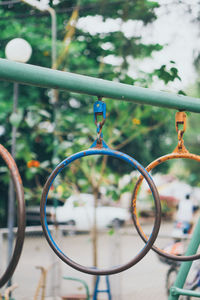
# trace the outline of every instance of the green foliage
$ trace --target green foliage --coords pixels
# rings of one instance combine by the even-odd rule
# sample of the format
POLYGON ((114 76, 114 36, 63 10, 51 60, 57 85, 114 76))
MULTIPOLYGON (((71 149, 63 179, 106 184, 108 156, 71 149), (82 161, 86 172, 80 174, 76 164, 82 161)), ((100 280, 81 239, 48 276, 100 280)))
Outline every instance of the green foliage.
MULTIPOLYGON (((28 86, 19 86, 19 108, 17 114, 12 114, 13 85, 6 82, 0 82, 0 121, 5 131, 1 136, 1 141, 9 150, 11 142, 11 124, 18 127, 17 142, 17 161, 24 183, 26 194, 26 200, 36 203, 40 201, 41 189, 48 175, 55 164, 71 154, 89 147, 92 143, 96 135, 96 128, 94 124, 92 108, 95 97, 64 92, 59 93, 57 105, 52 105, 52 91, 28 86), (32 160, 40 161, 40 166, 28 168, 27 163, 32 160)), ((145 44, 142 40, 142 36, 127 37, 124 32, 118 30, 107 33, 97 33, 92 35, 83 28, 78 27, 71 40, 68 52, 59 69, 117 81, 129 84, 138 84, 146 86, 151 82, 155 76, 166 83, 180 77, 172 61, 170 67, 164 65, 145 77, 133 78, 128 73, 130 67, 129 58, 140 59, 151 56, 154 51, 161 51, 164 46, 157 44, 145 44), (110 55, 121 59, 121 63, 115 67, 103 60, 110 55)), ((171 112, 161 109, 148 106, 141 106, 130 103, 104 99, 107 103, 107 119, 103 130, 104 138, 110 147, 123 151, 133 156, 143 164, 147 164, 161 154, 168 152, 169 146, 166 142, 166 139, 174 128, 169 127, 173 118, 171 112)), ((0 57, 5 58, 4 50, 8 41, 16 37, 24 38, 30 43, 33 49, 33 54, 29 63, 46 67, 51 67, 51 29, 50 18, 48 14, 42 15, 22 2, 11 7, 0 7, 0 26, 1 38, 0 57)), ((119 200, 120 192, 118 182, 121 175, 132 171, 129 167, 108 158, 103 174, 104 180, 100 182, 97 174, 101 174, 101 161, 78 164, 68 170, 62 178, 64 182, 58 182, 58 186, 62 186, 62 193, 63 201, 73 190, 92 191, 100 183, 105 184, 107 192, 114 200, 119 200), (114 177, 111 181, 110 177, 111 173, 114 177)), ((149 26, 156 18, 155 9, 159 6, 157 2, 142 0, 126 1, 80 0, 79 18, 101 15, 103 20, 113 19, 120 20, 121 24, 129 21, 140 22, 145 26, 149 26)), ((57 29, 58 35, 57 49, 60 54, 64 46, 65 27, 73 11, 69 9, 77 3, 70 1, 62 1, 54 7, 57 11, 57 29)), ((129 187, 124 188, 123 192, 134 188, 132 183, 129 187)), ((7 175, 1 173, 1 178, 5 179, 7 175)))
POLYGON ((170 68, 169 71, 166 69, 166 65, 162 65, 160 69, 155 70, 155 75, 159 76, 157 77, 161 79, 165 82, 166 85, 169 81, 172 81, 177 78, 177 79, 181 80, 178 74, 178 72, 177 68, 173 67, 170 68))

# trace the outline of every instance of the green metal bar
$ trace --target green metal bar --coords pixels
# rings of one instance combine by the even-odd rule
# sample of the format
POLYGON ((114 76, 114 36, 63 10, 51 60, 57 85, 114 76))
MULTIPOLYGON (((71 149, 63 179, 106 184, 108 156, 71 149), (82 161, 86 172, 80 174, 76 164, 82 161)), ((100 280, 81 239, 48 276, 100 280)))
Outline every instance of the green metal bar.
POLYGON ((67 280, 76 281, 82 283, 85 288, 86 292, 86 296, 87 296, 86 300, 90 300, 89 288, 87 284, 84 280, 77 278, 73 277, 63 276, 63 279, 67 280))
POLYGON ((200 293, 192 290, 188 290, 175 287, 172 287, 172 291, 173 295, 181 295, 193 297, 200 298, 200 293))
POLYGON ((71 73, 54 70, 37 66, 9 61, 4 59, 0 59, 0 79, 8 81, 48 88, 66 90, 73 92, 115 99, 118 100, 131 101, 137 103, 163 107, 180 110, 183 110, 200 113, 200 99, 170 93, 162 92, 120 83, 95 78, 71 73))
MULTIPOLYGON (((172 288, 171 286, 170 293, 168 300, 178 300, 178 298, 180 294, 178 293, 179 289, 182 289, 186 280, 188 274, 192 264, 192 261, 187 261, 189 262, 184 262, 182 263, 175 282, 173 287, 172 288)), ((196 253, 200 244, 200 217, 195 227, 195 229, 190 242, 188 248, 186 252, 186 255, 192 255, 196 253)))

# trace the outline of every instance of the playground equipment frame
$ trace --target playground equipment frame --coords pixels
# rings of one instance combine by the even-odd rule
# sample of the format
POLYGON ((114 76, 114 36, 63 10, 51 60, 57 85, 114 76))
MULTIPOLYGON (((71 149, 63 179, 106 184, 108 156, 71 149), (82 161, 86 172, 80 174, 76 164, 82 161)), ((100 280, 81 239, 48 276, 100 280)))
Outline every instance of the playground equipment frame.
MULTIPOLYGON (((4 59, 0 59, 0 80, 16 82, 23 84, 31 85, 45 88, 49 88, 65 90, 73 92, 114 99, 117 100, 128 101, 140 104, 144 104, 185 111, 200 113, 200 99, 186 96, 157 91, 109 81, 71 73, 54 70, 37 66, 9 61, 4 59)), ((185 293, 183 294, 191 295, 191 291, 183 291, 182 289, 188 273, 190 269, 192 262, 183 262, 180 269, 177 279, 174 285, 171 289, 169 300, 174 300, 178 299, 179 295, 185 293)), ((195 254, 200 243, 200 220, 199 220, 188 248, 186 255, 190 255, 195 254)))
POLYGON ((179 110, 183 110, 193 112, 200 113, 200 99, 171 93, 156 91, 131 85, 85 76, 51 69, 22 63, 14 62, 4 59, 0 59, 0 80, 15 82, 46 88, 66 90, 68 91, 96 96, 109 98, 117 100, 128 101, 134 102, 140 104, 144 104, 162 107, 179 110))

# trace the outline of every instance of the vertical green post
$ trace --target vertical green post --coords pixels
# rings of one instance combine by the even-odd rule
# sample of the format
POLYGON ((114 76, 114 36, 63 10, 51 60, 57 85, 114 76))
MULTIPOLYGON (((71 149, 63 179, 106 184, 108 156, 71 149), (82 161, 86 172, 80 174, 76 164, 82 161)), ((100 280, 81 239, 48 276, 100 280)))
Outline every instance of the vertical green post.
MULTIPOLYGON (((168 300, 178 300, 180 294, 179 292, 183 287, 187 277, 193 261, 188 261, 182 263, 175 282, 173 286, 170 290, 170 294, 168 300)), ((191 255, 195 254, 200 244, 200 217, 197 223, 193 234, 187 250, 186 253, 186 255, 191 255)))

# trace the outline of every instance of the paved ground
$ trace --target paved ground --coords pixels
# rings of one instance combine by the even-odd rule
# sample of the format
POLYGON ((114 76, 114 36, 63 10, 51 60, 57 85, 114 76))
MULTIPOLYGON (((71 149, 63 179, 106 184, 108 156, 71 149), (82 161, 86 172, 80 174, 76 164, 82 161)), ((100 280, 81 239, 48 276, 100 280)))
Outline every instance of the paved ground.
MULTIPOLYGON (((81 273, 67 266, 57 258, 48 245, 45 239, 42 235, 30 236, 26 237, 23 253, 13 279, 19 286, 15 291, 13 295, 16 300, 29 300, 33 299, 40 276, 40 272, 35 266, 41 266, 48 268, 52 263, 57 262, 57 268, 56 272, 49 271, 47 283, 47 296, 52 294, 52 288, 56 295, 66 294, 76 287, 70 282, 62 279, 62 275, 77 277, 85 280, 89 286, 91 292, 92 290, 93 277, 89 275, 81 273)), ((167 299, 165 289, 165 279, 168 266, 161 263, 154 252, 150 251, 139 263, 130 269, 117 275, 110 276, 111 285, 113 300, 125 300, 129 299, 140 300, 163 300, 167 299)), ((112 236, 107 233, 101 234, 98 241, 99 263, 99 267, 106 267, 120 263, 124 263, 131 259, 143 246, 143 244, 136 234, 133 233, 133 228, 126 228, 125 233, 121 232, 112 236)), ((71 258, 84 265, 92 265, 91 237, 87 234, 81 235, 67 236, 59 236, 57 242, 64 252, 71 258)), ((165 239, 160 239, 158 242, 159 245, 165 245, 170 241, 165 239)), ((102 294, 98 299, 107 299, 106 295, 102 294)), ((163 233, 170 225, 167 224, 163 226, 163 233)), ((103 288, 104 281, 103 277, 101 283, 103 288)), ((77 292, 83 292, 83 290, 78 289, 77 292)), ((48 299, 61 299, 56 297, 48 299)), ((41 299, 39 296, 37 299, 41 299)))

